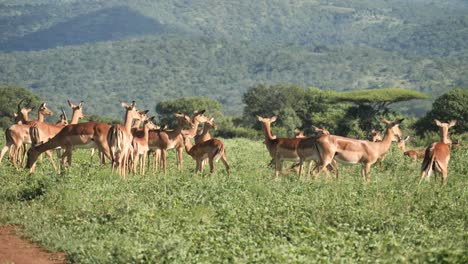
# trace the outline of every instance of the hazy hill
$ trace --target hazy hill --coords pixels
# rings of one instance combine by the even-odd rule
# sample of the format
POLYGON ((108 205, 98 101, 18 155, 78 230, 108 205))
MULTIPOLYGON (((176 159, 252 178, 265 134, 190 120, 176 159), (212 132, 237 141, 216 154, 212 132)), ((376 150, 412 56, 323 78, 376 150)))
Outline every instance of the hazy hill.
MULTIPOLYGON (((61 104, 70 96, 87 101, 91 111, 96 113, 113 112, 118 115, 117 100, 135 98, 148 107, 154 106, 158 100, 189 95, 205 95, 221 100, 229 114, 236 114, 242 109, 241 94, 250 86, 260 82, 274 83, 281 82, 341 90, 386 87, 403 87, 419 90, 436 96, 449 89, 457 87, 467 87, 468 15, 468 2, 460 0, 441 1, 421 0, 348 0, 326 1, 317 0, 221 1, 166 0, 162 1, 76 0, 2 0, 0 4, 0 52, 0 83, 11 83, 26 86, 50 100, 50 104, 61 104)), ((428 101, 410 106, 410 111, 420 113, 428 107, 428 101)))

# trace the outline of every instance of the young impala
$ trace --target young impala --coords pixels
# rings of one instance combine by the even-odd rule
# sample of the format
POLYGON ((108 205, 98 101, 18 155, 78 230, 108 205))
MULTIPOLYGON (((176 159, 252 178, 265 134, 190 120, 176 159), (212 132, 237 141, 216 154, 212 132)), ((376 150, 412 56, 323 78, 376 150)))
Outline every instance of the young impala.
POLYGON ((437 120, 434 120, 437 126, 439 126, 439 132, 441 137, 441 141, 433 143, 426 149, 424 158, 421 169, 421 179, 419 183, 421 183, 423 179, 430 177, 432 171, 435 171, 435 178, 437 173, 439 173, 442 175, 441 182, 444 186, 447 182, 448 170, 448 165, 450 158, 450 147, 451 141, 448 136, 448 129, 453 126, 456 125, 456 121, 452 121, 449 123, 443 123, 437 120))
POLYGON ((228 163, 225 151, 225 147, 223 142, 217 139, 212 139, 193 145, 190 141, 191 138, 193 138, 193 135, 183 135, 183 139, 185 147, 186 152, 196 161, 196 173, 202 173, 203 169, 203 160, 208 159, 210 168, 210 173, 213 173, 214 169, 214 161, 221 160, 225 166, 228 176, 230 172, 230 167, 228 163))
POLYGON ((155 117, 152 117, 145 120, 143 124, 143 130, 134 133, 132 142, 133 156, 133 173, 136 174, 138 164, 140 164, 140 175, 144 175, 145 171, 144 171, 147 153, 149 150, 148 140, 149 138, 149 131, 157 128, 153 122, 155 117))

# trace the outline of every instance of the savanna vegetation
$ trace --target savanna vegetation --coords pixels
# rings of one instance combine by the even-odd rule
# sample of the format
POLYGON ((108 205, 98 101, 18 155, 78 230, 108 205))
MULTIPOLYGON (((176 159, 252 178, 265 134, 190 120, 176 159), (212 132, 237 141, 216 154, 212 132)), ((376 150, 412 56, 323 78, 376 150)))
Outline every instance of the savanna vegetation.
POLYGON ((411 161, 394 147, 388 155, 381 170, 377 165, 372 170, 372 182, 366 185, 359 175, 359 166, 341 166, 339 180, 301 180, 293 173, 276 181, 272 180, 273 170, 267 166, 270 158, 261 140, 237 139, 225 140, 228 157, 232 170, 229 178, 217 163, 218 170, 212 176, 194 176, 194 163, 187 157, 183 171, 177 171, 173 152, 169 152, 170 166, 167 175, 149 173, 143 176, 131 176, 126 180, 111 174, 108 166, 103 167, 95 160, 91 163, 88 151, 77 150, 73 165, 65 176, 56 174, 46 159, 38 165, 38 170, 33 176, 22 170, 17 171, 7 162, 0 167, 0 224, 19 224, 25 236, 53 251, 65 251, 70 263, 114 263, 183 262, 187 263, 240 262, 308 263, 323 262, 390 262, 466 263, 466 250, 467 166, 468 150, 464 149, 454 150, 450 163, 448 184, 444 188, 432 181, 418 185, 420 164, 411 161))

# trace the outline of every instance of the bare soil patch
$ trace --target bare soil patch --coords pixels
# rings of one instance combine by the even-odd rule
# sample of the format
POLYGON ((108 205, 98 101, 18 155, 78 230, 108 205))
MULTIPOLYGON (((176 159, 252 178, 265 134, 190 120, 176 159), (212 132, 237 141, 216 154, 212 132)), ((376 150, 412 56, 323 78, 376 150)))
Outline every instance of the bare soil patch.
POLYGON ((11 225, 7 225, 5 226, 0 226, 0 264, 6 263, 25 264, 29 264, 33 263, 38 264, 61 264, 66 263, 64 253, 52 253, 19 236, 16 227, 11 225))

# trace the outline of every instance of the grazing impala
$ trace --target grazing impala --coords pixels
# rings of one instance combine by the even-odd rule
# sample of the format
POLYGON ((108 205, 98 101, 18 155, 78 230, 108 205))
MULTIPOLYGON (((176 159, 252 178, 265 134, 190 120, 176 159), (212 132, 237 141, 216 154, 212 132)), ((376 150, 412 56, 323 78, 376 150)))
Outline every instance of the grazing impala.
POLYGON ((388 151, 395 136, 399 131, 398 125, 405 119, 390 121, 382 118, 382 122, 386 124, 386 131, 383 140, 380 142, 371 142, 367 140, 361 140, 355 139, 332 135, 326 135, 322 136, 317 139, 321 154, 323 163, 319 167, 317 174, 334 159, 341 163, 354 165, 358 164, 362 164, 361 174, 364 179, 368 181, 370 180, 369 175, 371 166, 388 151))
POLYGON ((230 167, 228 163, 225 151, 225 147, 223 142, 217 139, 212 139, 194 145, 189 141, 194 135, 183 135, 183 139, 185 147, 186 152, 196 161, 196 173, 203 173, 203 160, 208 159, 210 168, 210 173, 213 173, 214 169, 214 161, 221 160, 225 166, 228 176, 230 172, 230 167))
POLYGON ((424 158, 421 169, 421 179, 419 183, 425 178, 429 178, 433 170, 435 171, 435 179, 437 173, 441 173, 442 177, 441 182, 444 186, 447 182, 448 170, 448 165, 450 158, 450 150, 449 145, 452 143, 448 136, 448 129, 456 124, 456 121, 452 121, 449 123, 443 123, 437 120, 434 120, 437 126, 439 126, 439 131, 441 138, 441 142, 437 142, 433 143, 426 149, 424 158))

